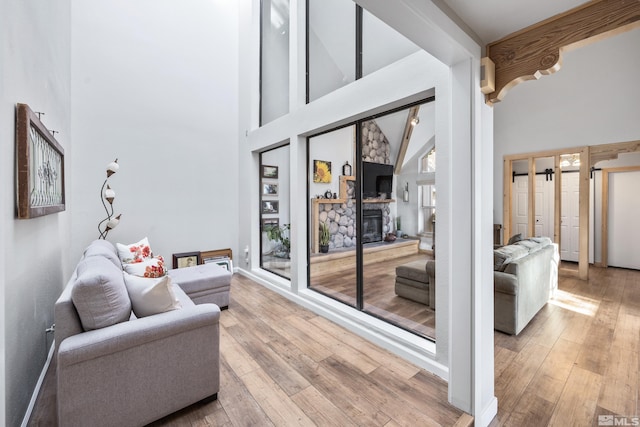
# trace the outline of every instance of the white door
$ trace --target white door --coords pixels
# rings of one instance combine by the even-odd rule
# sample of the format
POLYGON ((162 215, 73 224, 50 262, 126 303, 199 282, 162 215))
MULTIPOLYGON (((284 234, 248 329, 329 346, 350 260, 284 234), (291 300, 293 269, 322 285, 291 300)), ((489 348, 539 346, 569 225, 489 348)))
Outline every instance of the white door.
POLYGON ((561 260, 579 262, 579 173, 563 173, 561 187, 561 222, 560 226, 561 232, 561 237, 560 254, 561 260))
POLYGON ((554 186, 553 181, 545 179, 545 175, 536 175, 535 198, 535 236, 539 237, 541 236, 550 237, 553 241, 553 232, 554 214, 553 210, 554 192, 554 186))
POLYGON ((513 201, 512 212, 512 226, 513 234, 521 234, 523 238, 528 237, 528 176, 516 176, 512 187, 513 191, 512 199, 513 201))
POLYGON ((635 269, 640 269, 640 196, 640 171, 631 171, 629 172, 621 172, 609 173, 609 199, 608 222, 608 265, 611 266, 635 269))

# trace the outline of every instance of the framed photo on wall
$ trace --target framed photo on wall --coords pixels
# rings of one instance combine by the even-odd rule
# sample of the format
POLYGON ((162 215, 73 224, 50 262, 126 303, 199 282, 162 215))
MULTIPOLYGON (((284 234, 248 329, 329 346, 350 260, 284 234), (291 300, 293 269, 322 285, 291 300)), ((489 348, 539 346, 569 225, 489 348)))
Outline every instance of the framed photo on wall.
POLYGON ((274 214, 279 212, 279 201, 263 200, 262 203, 262 213, 265 214, 274 214))
POLYGON ((265 230, 271 228, 280 226, 279 225, 279 218, 266 218, 262 219, 262 230, 265 230))
POLYGON ((262 165, 262 172, 261 174, 262 178, 272 178, 277 179, 278 177, 278 166, 262 165))
POLYGON ((277 196, 278 194, 278 184, 274 183, 263 183, 262 186, 262 194, 266 196, 277 196))

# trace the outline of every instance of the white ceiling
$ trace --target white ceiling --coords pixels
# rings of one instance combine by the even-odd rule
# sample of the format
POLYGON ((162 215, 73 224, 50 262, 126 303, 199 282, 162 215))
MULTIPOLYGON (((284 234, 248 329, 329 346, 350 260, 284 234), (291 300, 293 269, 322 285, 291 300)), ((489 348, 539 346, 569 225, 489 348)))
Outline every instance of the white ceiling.
POLYGON ((584 0, 541 0, 537 1, 525 0, 441 0, 477 34, 485 45, 521 29, 588 2, 584 0))

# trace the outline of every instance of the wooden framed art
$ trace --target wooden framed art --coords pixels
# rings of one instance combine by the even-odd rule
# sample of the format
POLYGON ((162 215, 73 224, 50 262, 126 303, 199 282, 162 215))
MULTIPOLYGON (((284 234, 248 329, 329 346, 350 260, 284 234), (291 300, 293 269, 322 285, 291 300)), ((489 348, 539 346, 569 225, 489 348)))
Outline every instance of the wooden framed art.
POLYGON ((201 252, 189 252, 185 253, 181 253, 173 254, 173 268, 181 268, 195 266, 201 263, 201 252))
POLYGON ((45 127, 33 111, 25 104, 16 104, 16 197, 17 217, 21 219, 27 219, 65 211, 64 151, 55 139, 51 132, 45 127))
POLYGON ((200 252, 201 263, 203 264, 214 261, 220 259, 232 259, 232 251, 229 247, 225 249, 220 249, 200 252))

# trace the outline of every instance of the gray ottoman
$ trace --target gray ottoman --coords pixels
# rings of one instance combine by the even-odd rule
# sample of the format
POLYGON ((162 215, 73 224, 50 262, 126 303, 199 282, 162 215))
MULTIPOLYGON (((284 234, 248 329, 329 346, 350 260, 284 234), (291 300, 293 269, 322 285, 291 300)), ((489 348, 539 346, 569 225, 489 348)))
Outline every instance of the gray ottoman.
POLYGON ((427 261, 419 260, 408 263, 396 267, 395 293, 399 296, 430 306, 430 308, 435 309, 435 294, 434 289, 430 289, 429 280, 426 267, 427 261))
POLYGON ((168 273, 174 283, 178 284, 183 291, 188 295, 195 304, 213 303, 217 305, 222 309, 228 308, 229 302, 229 295, 232 273, 220 266, 214 263, 205 264, 169 270, 168 273))

